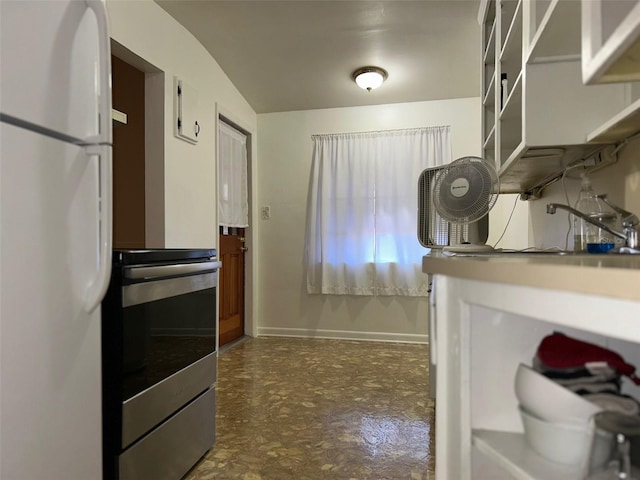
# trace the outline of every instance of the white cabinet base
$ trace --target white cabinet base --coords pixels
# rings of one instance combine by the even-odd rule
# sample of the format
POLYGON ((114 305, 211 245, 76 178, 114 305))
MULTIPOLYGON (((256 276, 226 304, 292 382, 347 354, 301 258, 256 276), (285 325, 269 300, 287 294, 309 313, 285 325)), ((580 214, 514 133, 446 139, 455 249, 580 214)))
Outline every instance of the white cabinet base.
MULTIPOLYGON (((539 455, 528 446, 522 433, 517 433, 483 430, 474 430, 472 440, 475 449, 496 465, 496 475, 510 474, 503 478, 513 478, 525 480, 579 480, 583 477, 575 468, 549 461, 539 455)), ((476 464, 477 458, 473 458, 473 478, 490 478, 485 476, 488 466, 481 463, 476 464)), ((501 477, 492 477, 492 479, 501 477)))
MULTIPOLYGON (((582 477, 578 469, 548 461, 529 448, 525 441, 513 386, 517 363, 530 364, 540 340, 555 330, 617 351, 631 364, 640 365, 640 330, 637 325, 640 301, 541 288, 466 279, 437 274, 434 278, 437 313, 436 318, 437 344, 436 479, 477 480, 512 478, 534 480, 577 480, 582 477)), ((640 389, 624 379, 623 392, 640 398, 640 389)), ((455 259, 449 262, 451 270, 462 269, 466 262, 455 259)), ((592 270, 577 268, 574 283, 592 270)), ((533 274, 532 270, 513 264, 519 275, 533 274)), ((630 280, 637 285, 637 271, 629 269, 630 280)), ((558 273, 559 268, 548 267, 547 278, 558 273)), ((607 281, 607 270, 599 270, 603 282, 607 281)))

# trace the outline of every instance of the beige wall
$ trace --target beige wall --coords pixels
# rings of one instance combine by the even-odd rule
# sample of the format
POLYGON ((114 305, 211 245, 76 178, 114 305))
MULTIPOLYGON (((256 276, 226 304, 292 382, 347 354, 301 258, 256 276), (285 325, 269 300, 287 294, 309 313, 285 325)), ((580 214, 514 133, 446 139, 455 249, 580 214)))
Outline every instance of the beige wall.
MULTIPOLYGON (((107 4, 112 38, 139 57, 164 73, 164 201, 164 246, 189 248, 217 246, 216 154, 217 110, 253 134, 254 142, 256 137, 256 114, 210 55, 196 39, 152 0, 108 0, 107 4), (199 109, 197 117, 202 129, 198 145, 193 145, 174 137, 174 79, 176 75, 198 91, 199 109)), ((255 147, 252 161, 255 165, 255 147)))
POLYGON ((258 129, 261 135, 258 142, 259 156, 257 206, 269 205, 271 209, 271 220, 258 220, 258 250, 259 266, 258 289, 259 334, 299 335, 388 340, 427 341, 427 298, 330 296, 307 294, 303 266, 303 255, 308 187, 312 152, 311 134, 383 130, 444 125, 451 125, 452 156, 478 155, 480 142, 480 102, 478 98, 461 99, 388 105, 265 114, 258 115, 258 129))
POLYGON ((530 246, 530 232, 529 209, 528 203, 519 200, 519 194, 500 194, 495 205, 489 213, 489 236, 486 243, 498 249, 513 249, 515 250, 524 249, 530 246))

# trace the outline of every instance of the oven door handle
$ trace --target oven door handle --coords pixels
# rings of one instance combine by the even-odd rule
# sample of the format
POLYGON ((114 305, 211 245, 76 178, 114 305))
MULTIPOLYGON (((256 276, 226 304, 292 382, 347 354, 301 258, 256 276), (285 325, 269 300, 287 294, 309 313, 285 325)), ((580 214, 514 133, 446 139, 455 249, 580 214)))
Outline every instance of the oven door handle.
POLYGON ((130 267, 125 269, 124 274, 125 278, 136 280, 154 279, 164 277, 184 276, 185 275, 195 274, 207 271, 214 271, 222 267, 222 262, 217 261, 204 262, 183 264, 152 266, 130 267))

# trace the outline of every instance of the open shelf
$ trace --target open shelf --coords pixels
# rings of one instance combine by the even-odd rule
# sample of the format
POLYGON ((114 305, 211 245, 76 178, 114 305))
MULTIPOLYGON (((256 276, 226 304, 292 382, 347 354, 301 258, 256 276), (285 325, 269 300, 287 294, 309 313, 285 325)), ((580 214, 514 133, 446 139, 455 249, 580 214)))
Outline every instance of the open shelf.
POLYGON ((521 123, 522 111, 522 72, 520 72, 516 78, 504 104, 503 108, 500 114, 500 120, 520 120, 521 123))
POLYGON ((581 46, 581 4, 577 1, 553 0, 547 9, 533 38, 527 58, 528 63, 537 63, 562 60, 580 60, 581 46))
POLYGON ((513 167, 517 160, 527 149, 525 143, 521 141, 516 147, 508 150, 507 151, 504 147, 501 151, 501 163, 499 171, 499 175, 502 182, 502 175, 506 172, 513 167))
POLYGON ((495 38, 496 22, 494 18, 492 25, 486 47, 483 56, 483 60, 485 64, 493 64, 495 61, 495 38))
POLYGON ((582 62, 583 66, 583 79, 586 84, 613 82, 624 82, 640 80, 640 25, 640 1, 616 2, 605 0, 583 1, 583 31, 597 31, 598 35, 585 36, 582 62))
POLYGON ((640 131, 640 98, 613 117, 587 136, 587 141, 591 143, 614 143, 624 139, 640 131))
POLYGON ((483 148, 486 149, 491 149, 495 148, 495 124, 490 130, 483 144, 483 148))
POLYGON ((491 106, 495 105, 495 78, 496 76, 494 72, 488 84, 483 100, 483 106, 491 106))
POLYGON ((478 450, 509 473, 518 480, 581 480, 583 476, 578 468, 568 466, 549 461, 539 455, 528 446, 522 433, 503 432, 486 430, 474 430, 472 436, 472 443, 478 450))
POLYGON ((545 15, 550 5, 554 0, 532 0, 530 3, 531 7, 530 14, 530 22, 531 22, 529 42, 528 41, 528 46, 530 49, 532 42, 533 38, 539 29, 545 15))
POLYGON ((517 10, 521 8, 522 0, 502 0, 500 3, 500 22, 502 26, 501 31, 500 45, 504 45, 506 42, 506 36, 508 35, 506 26, 511 26, 516 15, 517 10))
POLYGON ((500 59, 503 62, 513 59, 521 59, 522 41, 522 2, 518 1, 510 26, 501 50, 500 59))
POLYGON ((502 468, 488 456, 483 453, 474 445, 471 449, 471 465, 474 479, 509 480, 513 480, 513 476, 506 470, 502 468))
POLYGON ((621 85, 602 85, 587 88, 582 81, 581 56, 581 0, 483 0, 478 17, 481 27, 481 46, 479 54, 483 56, 481 86, 483 154, 493 153, 506 191, 512 192, 519 188, 524 192, 545 182, 561 173, 563 167, 577 159, 578 146, 586 146, 588 134, 598 128, 592 135, 594 143, 608 142, 613 137, 633 129, 633 122, 638 121, 637 108, 632 112, 625 109, 630 102, 640 98, 640 86, 628 88, 621 85), (571 147, 562 150, 564 157, 526 157, 528 151, 541 149, 571 147), (603 132, 599 128, 604 121, 603 132), (504 90, 505 79, 508 88, 504 90))

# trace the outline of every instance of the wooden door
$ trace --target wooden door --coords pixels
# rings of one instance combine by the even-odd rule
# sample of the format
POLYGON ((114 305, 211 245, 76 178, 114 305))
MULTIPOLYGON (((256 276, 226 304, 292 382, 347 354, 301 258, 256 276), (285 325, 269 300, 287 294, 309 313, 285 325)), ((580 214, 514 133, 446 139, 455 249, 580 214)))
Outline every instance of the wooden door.
POLYGON ((112 96, 113 108, 127 114, 127 125, 115 124, 113 131, 113 248, 145 248, 145 242, 145 73, 116 57, 112 57, 112 96))
POLYGON ((222 262, 219 281, 220 289, 219 328, 219 346, 222 346, 234 340, 243 336, 244 332, 244 254, 245 250, 244 243, 245 228, 228 228, 227 233, 222 226, 220 232, 219 258, 222 262))

